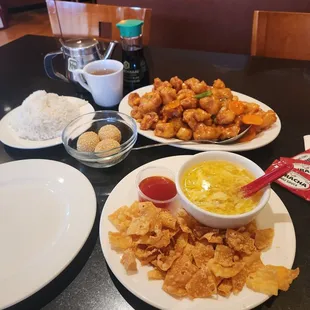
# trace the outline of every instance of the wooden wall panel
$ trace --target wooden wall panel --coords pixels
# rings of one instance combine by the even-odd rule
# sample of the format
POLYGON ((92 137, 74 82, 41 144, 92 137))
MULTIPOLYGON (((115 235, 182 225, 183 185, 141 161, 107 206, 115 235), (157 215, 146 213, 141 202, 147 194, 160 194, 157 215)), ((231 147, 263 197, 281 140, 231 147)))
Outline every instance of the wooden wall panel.
POLYGON ((152 14, 151 45, 155 45, 169 47, 195 49, 211 51, 249 54, 251 45, 252 19, 254 10, 296 11, 297 12, 310 12, 310 0, 97 0, 97 3, 127 6, 136 6, 152 8, 152 14))
POLYGON ((24 6, 36 4, 40 4, 46 2, 43 0, 4 0, 8 8, 14 8, 24 6))

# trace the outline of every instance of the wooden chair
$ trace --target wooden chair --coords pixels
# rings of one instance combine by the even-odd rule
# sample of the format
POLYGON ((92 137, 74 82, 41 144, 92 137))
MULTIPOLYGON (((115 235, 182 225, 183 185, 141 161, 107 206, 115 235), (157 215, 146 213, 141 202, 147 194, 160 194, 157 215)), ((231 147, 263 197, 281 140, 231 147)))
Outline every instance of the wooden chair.
POLYGON ((252 34, 251 55, 256 56, 263 56, 267 57, 291 59, 306 60, 310 60, 310 13, 279 12, 264 11, 254 11, 252 34))
POLYGON ((91 37, 102 38, 108 40, 119 40, 120 36, 119 31, 115 24, 124 19, 137 19, 144 20, 143 31, 143 44, 148 45, 150 38, 151 16, 151 9, 146 8, 126 7, 122 7, 105 5, 71 2, 66 1, 46 0, 52 31, 54 35, 62 38, 87 37, 91 37))

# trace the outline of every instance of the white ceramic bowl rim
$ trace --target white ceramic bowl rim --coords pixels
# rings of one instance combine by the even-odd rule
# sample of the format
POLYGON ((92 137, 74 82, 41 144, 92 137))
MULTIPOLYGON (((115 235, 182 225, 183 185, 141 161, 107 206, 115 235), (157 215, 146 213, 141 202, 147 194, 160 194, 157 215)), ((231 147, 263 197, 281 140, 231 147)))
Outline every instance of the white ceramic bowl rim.
MULTIPOLYGON (((179 169, 177 173, 176 180, 176 185, 178 194, 192 206, 196 210, 209 215, 215 218, 224 219, 239 219, 247 217, 257 213, 257 211, 261 209, 265 206, 269 199, 270 195, 270 186, 267 186, 264 190, 263 188, 263 193, 261 198, 259 202, 251 211, 240 214, 234 215, 226 215, 215 213, 210 212, 201 208, 200 208, 193 203, 185 196, 179 183, 180 183, 181 172, 183 168, 188 162, 193 160, 193 158, 200 157, 209 156, 206 154, 217 155, 222 155, 227 156, 227 161, 234 163, 238 165, 243 166, 232 160, 230 160, 233 156, 237 158, 241 159, 247 162, 251 166, 256 168, 260 173, 262 175, 265 173, 258 165, 249 159, 243 156, 234 153, 223 151, 210 151, 208 152, 199 153, 193 156, 190 160, 185 162, 179 169)), ((208 158, 204 158, 200 162, 208 161, 208 158)), ((248 169, 249 171, 253 173, 252 169, 248 169)), ((223 160, 225 159, 220 159, 223 160)))

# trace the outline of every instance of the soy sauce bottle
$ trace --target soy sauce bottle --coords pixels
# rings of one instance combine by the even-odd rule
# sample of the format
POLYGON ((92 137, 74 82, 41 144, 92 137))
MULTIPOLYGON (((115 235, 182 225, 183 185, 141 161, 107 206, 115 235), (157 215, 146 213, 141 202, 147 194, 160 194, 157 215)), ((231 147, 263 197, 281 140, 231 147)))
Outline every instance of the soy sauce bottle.
POLYGON ((116 25, 119 29, 120 33, 122 49, 122 60, 124 67, 124 90, 125 94, 143 86, 149 85, 149 73, 148 69, 147 64, 144 57, 142 41, 142 29, 143 21, 131 19, 132 20, 123 20, 116 25))

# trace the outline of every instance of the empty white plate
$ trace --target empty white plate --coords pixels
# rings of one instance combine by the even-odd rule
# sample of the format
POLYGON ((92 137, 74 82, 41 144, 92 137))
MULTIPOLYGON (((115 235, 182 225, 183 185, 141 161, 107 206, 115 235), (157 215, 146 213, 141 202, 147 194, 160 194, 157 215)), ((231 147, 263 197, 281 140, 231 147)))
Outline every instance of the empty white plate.
POLYGON ((96 213, 96 198, 94 190, 87 178, 77 170, 63 163, 47 160, 37 160, 33 159, 10 162, 0 165, 0 245, 1 249, 0 262, 0 309, 10 306, 28 297, 46 285, 64 270, 82 248, 92 228, 96 213))

